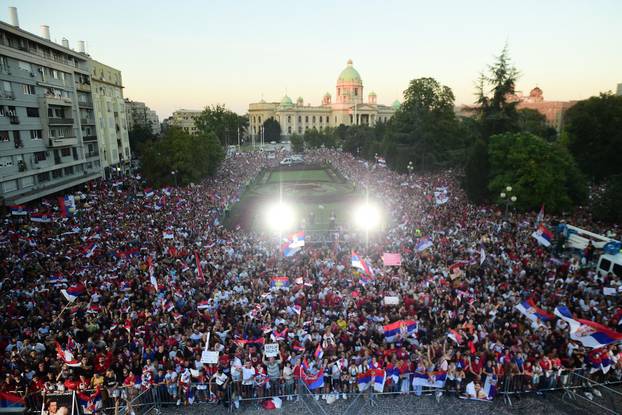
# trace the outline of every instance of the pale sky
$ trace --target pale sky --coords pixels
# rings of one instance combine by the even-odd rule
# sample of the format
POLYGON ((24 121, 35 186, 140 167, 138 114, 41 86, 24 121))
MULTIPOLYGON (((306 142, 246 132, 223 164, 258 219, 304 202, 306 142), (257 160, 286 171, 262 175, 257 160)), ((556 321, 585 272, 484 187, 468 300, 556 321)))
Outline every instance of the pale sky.
POLYGON ((334 97, 336 78, 350 57, 362 77, 366 94, 373 90, 378 94, 378 103, 389 104, 399 98, 411 79, 430 75, 453 89, 457 104, 471 104, 474 99, 474 82, 507 41, 513 61, 522 73, 516 88, 526 93, 538 84, 547 100, 581 99, 615 88, 622 80, 622 0, 608 0, 436 1, 360 0, 356 1, 180 0, 171 1, 143 0, 72 1, 66 0, 7 0, 0 19, 8 21, 7 6, 17 6, 22 29, 39 34, 41 23, 50 26, 52 40, 69 39, 72 49, 78 40, 86 40, 88 52, 96 59, 123 71, 124 97, 145 102, 163 118, 180 108, 198 109, 221 102, 238 113, 246 113, 249 103, 258 101, 263 96, 266 101, 279 101, 286 91, 294 101, 299 95, 314 106, 328 90, 334 97))

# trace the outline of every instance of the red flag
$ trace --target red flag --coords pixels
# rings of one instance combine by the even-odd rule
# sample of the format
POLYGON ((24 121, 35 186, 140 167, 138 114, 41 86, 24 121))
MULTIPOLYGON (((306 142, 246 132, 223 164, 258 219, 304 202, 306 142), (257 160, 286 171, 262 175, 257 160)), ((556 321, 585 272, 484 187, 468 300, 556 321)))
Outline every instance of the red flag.
POLYGON ((199 255, 197 251, 195 251, 195 259, 197 267, 198 277, 199 280, 203 282, 204 280, 205 282, 204 274, 202 269, 200 260, 199 255))

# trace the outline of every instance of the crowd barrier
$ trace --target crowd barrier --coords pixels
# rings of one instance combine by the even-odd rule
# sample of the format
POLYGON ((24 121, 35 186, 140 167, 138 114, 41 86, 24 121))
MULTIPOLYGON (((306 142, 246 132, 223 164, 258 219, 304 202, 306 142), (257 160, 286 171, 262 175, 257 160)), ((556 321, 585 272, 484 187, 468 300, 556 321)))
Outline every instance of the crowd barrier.
MULTIPOLYGON (((261 406, 267 399, 276 398, 282 402, 292 400, 301 401, 312 414, 326 415, 319 400, 333 401, 345 398, 349 403, 345 414, 357 413, 361 406, 367 403, 374 407, 382 397, 401 395, 434 396, 437 401, 448 395, 461 396, 466 386, 466 380, 458 383, 448 381, 441 387, 412 385, 413 374, 403 374, 397 384, 387 382, 381 392, 376 390, 371 385, 363 392, 358 391, 358 385, 348 384, 333 388, 330 377, 326 375, 324 386, 311 390, 300 380, 278 378, 269 380, 260 385, 229 381, 226 388, 220 388, 215 383, 199 384, 195 383, 188 386, 156 384, 146 388, 125 387, 112 390, 102 389, 102 402, 94 412, 112 415, 147 415, 166 407, 208 404, 222 404, 231 411, 242 410, 250 405, 261 406)), ((502 399, 506 404, 511 406, 515 397, 528 394, 542 395, 550 392, 559 391, 564 399, 585 401, 598 408, 603 413, 620 413, 614 406, 616 402, 622 402, 622 393, 615 388, 622 384, 619 373, 613 370, 605 374, 601 372, 591 373, 588 369, 565 370, 547 372, 539 376, 520 374, 511 374, 498 378, 496 399, 502 399)), ((51 401, 57 402, 57 407, 67 407, 66 415, 87 415, 91 412, 82 407, 74 392, 47 394, 39 392, 25 396, 26 411, 32 413, 46 411, 51 401)), ((94 391, 84 391, 88 395, 94 391)))

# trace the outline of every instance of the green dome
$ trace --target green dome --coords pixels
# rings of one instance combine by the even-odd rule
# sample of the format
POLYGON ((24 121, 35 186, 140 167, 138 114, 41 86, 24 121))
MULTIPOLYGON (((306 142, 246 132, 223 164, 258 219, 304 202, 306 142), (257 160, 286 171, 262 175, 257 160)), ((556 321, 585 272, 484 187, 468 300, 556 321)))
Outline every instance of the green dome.
POLYGON ((376 93, 372 91, 372 92, 369 93, 369 96, 374 96, 375 98, 376 94, 376 93))
POLYGON ((355 82, 362 83, 362 81, 359 73, 353 68, 352 64, 352 60, 348 60, 347 66, 341 73, 338 78, 338 82, 355 82))
POLYGON ((401 103, 397 100, 395 100, 392 105, 392 106, 395 110, 399 110, 401 106, 401 103))
POLYGON ((293 105, 291 98, 286 95, 281 99, 280 106, 283 107, 292 107, 293 105))
POLYGON ((327 93, 323 96, 326 97, 331 97, 331 94, 329 92, 325 92, 327 93))

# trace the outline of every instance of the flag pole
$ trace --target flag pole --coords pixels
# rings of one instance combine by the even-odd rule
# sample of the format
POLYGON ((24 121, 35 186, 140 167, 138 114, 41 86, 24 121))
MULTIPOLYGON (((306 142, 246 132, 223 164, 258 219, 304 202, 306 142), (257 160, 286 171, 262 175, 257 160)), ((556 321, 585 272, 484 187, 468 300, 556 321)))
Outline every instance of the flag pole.
POLYGON ((63 313, 66 309, 71 303, 72 302, 68 302, 65 306, 60 312, 57 317, 53 320, 51 324, 54 324, 63 313))

